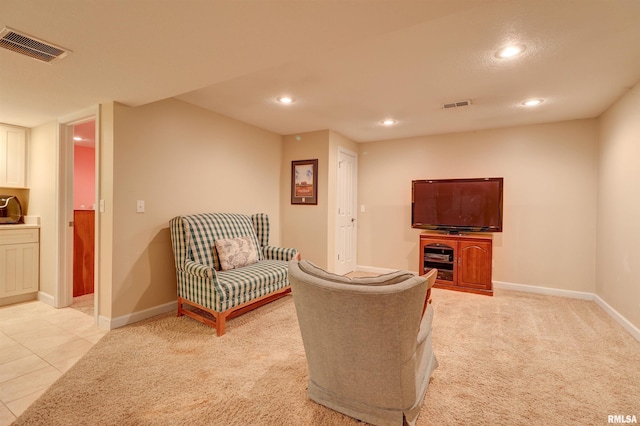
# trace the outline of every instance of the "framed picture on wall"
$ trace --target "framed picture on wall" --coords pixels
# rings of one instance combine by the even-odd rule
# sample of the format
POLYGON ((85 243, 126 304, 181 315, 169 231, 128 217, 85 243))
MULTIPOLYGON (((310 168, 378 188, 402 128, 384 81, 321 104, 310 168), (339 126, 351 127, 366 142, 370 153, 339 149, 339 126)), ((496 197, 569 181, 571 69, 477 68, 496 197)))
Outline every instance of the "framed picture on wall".
POLYGON ((304 160, 292 161, 291 182, 291 204, 298 204, 317 205, 318 167, 318 159, 304 160))

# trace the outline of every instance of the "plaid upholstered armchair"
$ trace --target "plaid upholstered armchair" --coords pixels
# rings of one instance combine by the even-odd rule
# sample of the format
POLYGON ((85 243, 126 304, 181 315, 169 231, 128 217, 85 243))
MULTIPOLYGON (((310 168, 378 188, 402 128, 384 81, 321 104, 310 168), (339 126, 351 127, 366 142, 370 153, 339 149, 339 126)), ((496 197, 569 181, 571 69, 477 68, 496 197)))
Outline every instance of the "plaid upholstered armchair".
POLYGON ((174 217, 170 222, 171 235, 177 278, 178 316, 186 315, 215 328, 219 337, 225 333, 226 320, 272 301, 290 292, 287 263, 297 252, 294 248, 269 247, 269 220, 266 214, 247 215, 223 213, 209 213, 174 217))

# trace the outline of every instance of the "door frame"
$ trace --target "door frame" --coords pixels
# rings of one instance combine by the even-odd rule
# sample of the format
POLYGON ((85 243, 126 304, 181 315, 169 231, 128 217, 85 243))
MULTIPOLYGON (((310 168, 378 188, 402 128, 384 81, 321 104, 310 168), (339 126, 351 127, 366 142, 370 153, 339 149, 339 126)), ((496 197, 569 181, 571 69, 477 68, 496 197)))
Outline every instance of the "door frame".
POLYGON ((95 235, 94 256, 94 320, 97 326, 99 315, 99 291, 100 287, 99 260, 100 235, 99 231, 100 217, 99 201, 100 175, 100 106, 95 106, 58 119, 57 162, 57 177, 56 218, 58 242, 57 258, 58 272, 57 283, 54 295, 54 307, 59 308, 70 306, 73 301, 73 229, 69 223, 73 222, 74 154, 73 127, 78 124, 90 121, 95 121, 95 198, 96 212, 94 224, 95 235))
MULTIPOLYGON (((352 185, 353 189, 351 202, 353 211, 352 219, 353 217, 352 251, 351 255, 353 259, 353 270, 357 269, 357 216, 357 198, 358 168, 358 157, 357 153, 338 145, 338 151, 336 161, 337 166, 336 169, 336 206, 341 192, 340 188, 345 186, 345 182, 341 181, 343 177, 339 171, 341 155, 345 154, 354 158, 354 165, 352 179, 352 185)), ((335 253, 337 258, 337 246, 339 242, 340 227, 338 221, 339 213, 336 208, 335 216, 336 214, 335 229, 334 231, 336 247, 335 253)), ((336 257, 335 262, 335 272, 338 274, 344 274, 352 271, 341 270, 339 262, 336 257)))

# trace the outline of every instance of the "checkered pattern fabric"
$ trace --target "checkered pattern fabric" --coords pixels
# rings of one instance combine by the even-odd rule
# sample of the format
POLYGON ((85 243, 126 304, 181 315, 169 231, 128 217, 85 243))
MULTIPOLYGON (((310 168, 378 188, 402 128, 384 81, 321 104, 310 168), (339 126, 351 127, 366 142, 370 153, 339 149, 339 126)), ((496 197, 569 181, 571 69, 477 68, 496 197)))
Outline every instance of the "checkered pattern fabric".
POLYGON ((253 224, 261 248, 267 247, 269 244, 269 222, 268 215, 264 213, 259 213, 251 216, 253 224))
POLYGON ((298 252, 294 249, 260 245, 259 254, 261 258, 257 263, 240 268, 227 271, 216 271, 212 247, 216 238, 231 238, 244 235, 253 235, 257 242, 268 244, 269 223, 267 214, 260 214, 249 216, 235 214, 212 213, 176 217, 170 220, 171 237, 175 260, 178 289, 178 296, 215 311, 222 312, 272 292, 289 286, 287 266, 287 262, 298 252))
POLYGON ((265 295, 289 285, 286 262, 270 260, 266 260, 240 268, 224 271, 217 272, 218 278, 218 282, 224 294, 221 301, 219 308, 223 311, 244 303, 261 296, 265 295))
MULTIPOLYGON (((216 240, 235 238, 243 236, 249 236, 253 241, 256 247, 260 247, 251 217, 246 215, 221 213, 209 213, 184 216, 183 219, 189 231, 189 247, 194 260, 202 264, 212 267, 216 270, 220 270, 220 263, 217 255, 217 251, 213 249, 216 240)), ((264 260, 262 250, 259 250, 259 260, 264 260)))
POLYGON ((265 259, 273 260, 288 261, 294 257, 298 250, 291 248, 284 248, 268 246, 264 248, 264 253, 265 259))
POLYGON ((288 261, 297 253, 296 249, 275 247, 269 246, 269 222, 268 215, 264 213, 259 213, 251 216, 258 240, 263 251, 264 259, 288 261))

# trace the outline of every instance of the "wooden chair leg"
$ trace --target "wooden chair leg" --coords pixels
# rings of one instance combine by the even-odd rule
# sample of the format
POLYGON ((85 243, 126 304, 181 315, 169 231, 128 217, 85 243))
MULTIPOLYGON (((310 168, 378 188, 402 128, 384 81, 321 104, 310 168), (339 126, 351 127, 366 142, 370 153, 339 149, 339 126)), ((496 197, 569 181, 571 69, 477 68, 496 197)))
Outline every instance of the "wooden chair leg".
POLYGON ((227 319, 231 319, 286 295, 291 293, 291 289, 288 285, 287 287, 252 301, 223 312, 218 312, 200 305, 194 303, 182 297, 178 297, 178 317, 185 315, 211 327, 216 329, 217 336, 221 336, 225 334, 226 330, 226 325, 227 319), (197 312, 188 308, 190 306, 208 312, 213 318, 213 320, 204 316, 197 312))
POLYGON ((428 305, 432 303, 431 296, 431 289, 428 289, 427 292, 423 309, 422 315, 423 317, 428 307, 428 305))
POLYGON ((183 316, 182 298, 180 297, 178 297, 177 302, 177 308, 178 306, 177 313, 177 317, 179 317, 183 316))
POLYGON ((226 316, 222 314, 220 314, 216 319, 216 332, 218 337, 219 337, 225 334, 226 330, 225 331, 226 325, 226 316))

